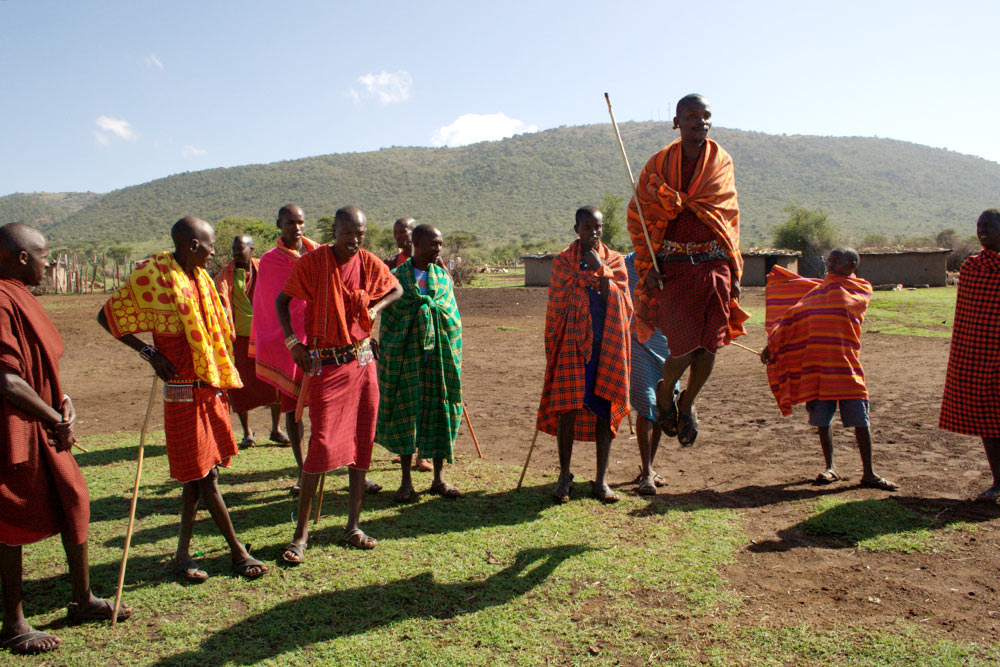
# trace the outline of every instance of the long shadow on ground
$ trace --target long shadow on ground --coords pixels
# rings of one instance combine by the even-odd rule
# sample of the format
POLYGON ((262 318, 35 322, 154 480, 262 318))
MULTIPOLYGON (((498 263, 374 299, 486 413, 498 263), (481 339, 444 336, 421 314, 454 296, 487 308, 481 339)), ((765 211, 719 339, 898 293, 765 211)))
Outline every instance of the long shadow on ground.
POLYGON ((372 585, 334 592, 309 595, 282 603, 212 635, 196 650, 164 658, 155 664, 161 666, 191 665, 210 666, 229 664, 251 664, 294 651, 303 646, 359 634, 411 618, 448 619, 508 603, 544 582, 561 563, 588 550, 584 545, 565 545, 559 547, 528 549, 519 553, 512 564, 481 582, 438 584, 429 572, 386 584, 372 585))

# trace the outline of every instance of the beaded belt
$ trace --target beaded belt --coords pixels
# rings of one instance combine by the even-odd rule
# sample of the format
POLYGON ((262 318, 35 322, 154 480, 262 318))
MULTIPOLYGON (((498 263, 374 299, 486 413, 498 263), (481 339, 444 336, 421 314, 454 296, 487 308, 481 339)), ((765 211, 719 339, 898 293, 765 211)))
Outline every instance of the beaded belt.
POLYGON ((727 255, 718 241, 680 243, 668 240, 664 242, 656 256, 658 262, 679 262, 697 264, 727 258, 727 255))
POLYGON ((323 348, 316 348, 311 351, 315 357, 319 360, 322 365, 342 365, 359 358, 359 364, 363 365, 371 359, 371 353, 370 338, 367 338, 362 341, 348 345, 339 347, 323 348))

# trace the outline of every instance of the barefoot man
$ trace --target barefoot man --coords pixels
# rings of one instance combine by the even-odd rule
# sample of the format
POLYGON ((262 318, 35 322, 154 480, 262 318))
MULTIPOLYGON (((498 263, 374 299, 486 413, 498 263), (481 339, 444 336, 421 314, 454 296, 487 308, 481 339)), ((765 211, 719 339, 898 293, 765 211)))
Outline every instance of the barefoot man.
POLYGON ((767 366, 768 379, 782 415, 789 416, 793 405, 805 403, 810 425, 816 427, 827 468, 816 477, 816 484, 828 484, 841 480, 833 463, 832 421, 839 408, 842 426, 853 429, 864 469, 859 486, 895 492, 896 484, 876 474, 873 468, 868 393, 861 361, 861 326, 873 291, 869 282, 854 275, 859 263, 859 256, 853 248, 841 247, 831 251, 826 262, 828 272, 822 281, 803 278, 778 266, 768 276, 767 345, 761 353, 761 359, 767 366), (804 296, 781 314, 779 300, 799 289, 808 289, 804 296), (787 285, 787 292, 781 289, 781 282, 787 285))
POLYGON ((977 236, 983 248, 981 252, 968 258, 961 266, 952 336, 943 397, 938 426, 952 432, 981 437, 993 479, 993 484, 976 498, 980 501, 995 503, 1000 497, 1000 393, 997 386, 1000 355, 1000 209, 990 209, 983 212, 977 220, 977 236))
MULTIPOLYGON (((87 536, 90 512, 88 491, 83 476, 70 451, 74 438, 75 409, 71 400, 60 388, 58 363, 63 351, 63 341, 44 309, 27 288, 41 284, 50 248, 41 233, 25 224, 13 223, 0 227, 0 584, 3 601, 3 623, 0 632, 0 646, 18 655, 52 651, 61 643, 53 634, 34 630, 25 620, 22 605, 22 545, 34 543, 57 533, 61 535, 70 574, 72 596, 67 619, 68 623, 110 619, 114 611, 109 601, 95 597, 90 589, 87 536)), ((128 606, 120 607, 118 620, 125 620, 132 612, 128 606)))
POLYGON ((276 300, 277 315, 295 363, 305 372, 313 373, 309 386, 309 413, 312 432, 304 465, 297 525, 291 542, 286 546, 281 559, 290 564, 302 563, 308 540, 308 527, 311 505, 321 474, 345 466, 349 467, 349 496, 348 519, 342 541, 358 549, 373 549, 377 542, 359 528, 359 517, 365 489, 365 478, 371 459, 379 400, 378 384, 370 339, 372 324, 380 311, 400 297, 402 290, 384 262, 371 253, 361 248, 366 230, 366 216, 357 206, 348 206, 335 212, 334 245, 323 245, 302 257, 295 265, 283 290, 276 300), (292 299, 305 301, 306 342, 293 331, 289 307, 292 299))
POLYGON ((590 494, 606 504, 620 499, 606 483, 611 442, 628 410, 630 353, 629 330, 632 308, 625 263, 620 254, 601 243, 604 216, 596 206, 584 206, 577 211, 574 229, 579 238, 555 258, 549 286, 545 331, 546 369, 536 428, 557 438, 561 474, 552 496, 561 504, 569 501, 572 488, 571 458, 574 440, 596 441, 597 472, 590 494))
POLYGON ((454 443, 462 416, 461 372, 462 338, 461 321, 451 280, 446 271, 436 264, 443 242, 440 230, 422 223, 412 233, 413 256, 392 272, 398 279, 403 292, 401 298, 384 310, 380 325, 378 376, 381 397, 375 440, 388 450, 400 455, 402 479, 394 500, 405 503, 415 497, 409 468, 414 453, 433 460, 434 478, 429 492, 453 499, 461 495, 457 488, 442 479, 443 462, 453 462, 454 443))
POLYGON ((694 401, 713 370, 716 352, 738 335, 744 335, 743 323, 749 316, 738 307, 742 261, 739 246, 739 213, 731 156, 707 136, 712 123, 710 106, 703 96, 691 94, 677 102, 674 128, 680 130, 680 137, 651 158, 642 171, 637 186, 639 200, 653 248, 646 243, 634 196, 628 207, 628 228, 636 253, 635 263, 640 279, 636 292, 637 339, 644 342, 657 327, 666 335, 670 350, 657 395, 659 421, 666 436, 677 436, 682 447, 695 444, 699 425, 694 401), (690 369, 686 388, 674 402, 670 390, 686 370, 690 369), (655 254, 659 271, 652 265, 655 254))
MULTIPOLYGON (((264 253, 259 262, 257 282, 253 299, 254 316, 252 321, 249 353, 256 361, 256 374, 260 379, 276 388, 279 393, 280 409, 285 415, 286 429, 299 473, 296 483, 290 489, 293 496, 299 493, 301 481, 303 426, 295 420, 295 408, 302 381, 302 375, 284 344, 285 337, 278 321, 274 304, 295 264, 303 254, 318 247, 317 243, 304 236, 305 215, 301 206, 289 204, 279 208, 276 224, 281 233, 274 248, 264 253)), ((305 335, 305 303, 294 299, 290 304, 291 321, 294 332, 301 337, 305 335)))
POLYGON ((98 315, 98 323, 121 342, 137 352, 164 382, 164 426, 170 475, 183 485, 179 541, 171 567, 173 573, 191 582, 202 582, 209 576, 190 555, 190 542, 199 503, 203 499, 214 521, 230 548, 233 571, 252 580, 267 572, 267 566, 252 557, 237 537, 217 483, 219 464, 228 467, 237 450, 230 423, 229 406, 224 390, 242 387, 232 354, 232 332, 214 284, 204 267, 214 253, 215 233, 210 224, 198 218, 185 216, 170 229, 175 251, 158 253, 136 266, 124 286, 112 294, 98 315), (148 345, 133 334, 152 331, 153 345, 148 345))
POLYGON ((256 374, 254 361, 248 356, 253 314, 253 296, 257 283, 259 260, 253 256, 254 242, 250 235, 241 234, 234 237, 232 245, 233 260, 222 269, 215 279, 217 291, 235 334, 234 350, 236 365, 243 384, 242 388, 229 390, 229 398, 232 410, 237 413, 244 436, 239 448, 252 447, 255 443, 253 431, 248 422, 248 412, 256 407, 270 406, 272 437, 288 440, 279 429, 280 406, 275 388, 259 379, 256 374))

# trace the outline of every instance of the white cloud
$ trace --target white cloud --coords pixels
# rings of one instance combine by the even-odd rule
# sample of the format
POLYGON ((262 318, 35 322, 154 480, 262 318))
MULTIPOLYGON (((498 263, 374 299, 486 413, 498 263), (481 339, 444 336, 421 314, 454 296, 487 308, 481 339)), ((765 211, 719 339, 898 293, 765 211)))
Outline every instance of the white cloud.
POLYGON ((155 53, 150 53, 144 60, 145 64, 156 68, 160 70, 164 70, 164 66, 162 62, 155 53))
MULTIPOLYGON (((413 81, 411 76, 405 69, 392 73, 383 71, 376 74, 368 73, 358 77, 357 82, 363 86, 367 96, 374 97, 382 104, 391 104, 406 101, 409 97, 413 81)), ((347 94, 356 102, 360 101, 360 94, 352 88, 347 94)))
POLYGON ((94 132, 97 143, 103 146, 108 145, 113 138, 118 138, 127 141, 133 141, 137 138, 137 134, 128 121, 101 115, 96 121, 97 128, 94 132))
POLYGON ((356 90, 352 88, 347 91, 346 95, 355 105, 360 104, 361 99, 359 94, 356 90))
POLYGON ((207 154, 207 150, 195 147, 195 146, 189 144, 185 145, 181 152, 181 155, 186 158, 193 157, 199 157, 207 154))
POLYGON ((535 125, 529 125, 520 120, 508 117, 502 111, 494 114, 466 114, 459 117, 452 123, 438 128, 434 133, 431 140, 433 146, 460 146, 483 141, 491 141, 510 137, 519 133, 536 132, 539 128, 535 125))

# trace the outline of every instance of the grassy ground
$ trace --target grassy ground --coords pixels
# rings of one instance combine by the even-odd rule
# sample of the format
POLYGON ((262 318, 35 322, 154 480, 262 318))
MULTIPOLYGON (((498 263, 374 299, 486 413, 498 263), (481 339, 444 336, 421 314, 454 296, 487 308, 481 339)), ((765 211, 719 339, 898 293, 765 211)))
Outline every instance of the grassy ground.
POLYGON ((518 287, 524 287, 524 266, 508 268, 508 273, 504 274, 497 274, 485 273, 475 274, 474 278, 469 286, 479 288, 518 287))
MULTIPOLYGON (((167 561, 175 545, 180 487, 169 480, 161 432, 148 443, 138 516, 126 580, 126 601, 135 607, 135 617, 117 627, 61 628, 69 587, 59 540, 51 539, 25 548, 27 612, 35 626, 54 630, 65 642, 57 652, 40 658, 4 658, 4 664, 170 665, 327 664, 427 665, 800 664, 912 665, 997 664, 1000 649, 940 640, 903 621, 893 633, 875 633, 845 621, 833 631, 820 632, 806 626, 756 627, 740 615, 741 601, 719 572, 747 543, 737 510, 652 504, 630 495, 611 508, 586 498, 555 507, 547 496, 550 480, 528 475, 523 491, 512 493, 518 470, 466 460, 454 467, 452 479, 468 493, 458 502, 422 495, 415 504, 396 506, 386 492, 366 500, 362 526, 381 541, 373 552, 354 551, 338 544, 344 520, 346 477, 339 473, 328 478, 323 517, 313 533, 305 564, 291 569, 274 564, 290 535, 295 504, 286 491, 292 471, 290 450, 262 446, 242 452, 232 470, 222 472, 222 486, 239 534, 274 569, 259 581, 246 582, 230 574, 228 554, 210 519, 202 511, 193 543, 212 579, 201 585, 183 585, 167 573, 167 561)), ((76 454, 91 488, 91 548, 93 583, 98 594, 114 593, 134 471, 136 434, 87 438, 88 453, 76 454)), ((805 529, 835 534, 864 548, 892 548, 869 541, 880 539, 946 548, 956 528, 887 501, 809 506, 805 529)), ((399 477, 383 460, 373 477, 390 487, 399 477)), ((585 497, 586 484, 580 484, 574 496, 585 497)))
POLYGON ((948 287, 931 288, 890 292, 875 292, 869 307, 864 327, 865 331, 877 333, 949 338, 951 333, 957 290, 953 285, 948 287))

